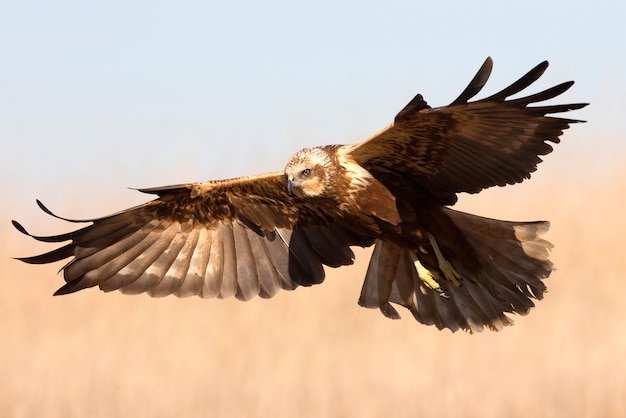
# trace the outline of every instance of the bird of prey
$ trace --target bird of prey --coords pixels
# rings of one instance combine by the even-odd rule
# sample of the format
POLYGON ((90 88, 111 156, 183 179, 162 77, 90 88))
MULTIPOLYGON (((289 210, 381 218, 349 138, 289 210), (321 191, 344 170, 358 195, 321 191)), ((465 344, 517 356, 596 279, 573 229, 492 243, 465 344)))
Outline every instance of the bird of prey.
MULTIPOLYGON (((551 244, 541 237, 549 229, 549 222, 511 222, 481 217, 451 209, 460 192, 475 193, 492 186, 523 182, 552 149, 548 142, 558 143, 563 130, 580 120, 551 116, 582 108, 588 104, 538 104, 561 95, 573 85, 572 81, 524 97, 510 98, 535 82, 549 66, 544 61, 511 85, 485 99, 470 101, 486 84, 492 68, 492 60, 488 57, 466 89, 448 106, 431 108, 419 93, 397 115, 390 126, 359 144, 332 145, 301 149, 289 159, 283 171, 219 181, 210 181, 139 190, 157 196, 153 201, 102 218, 64 221, 89 224, 74 231, 54 236, 34 236, 14 220, 16 229, 40 241, 66 244, 47 253, 19 259, 36 265, 72 258, 62 269, 66 284, 55 292, 57 296, 96 286, 106 292, 116 290, 129 294, 147 293, 155 298, 166 295, 248 299, 258 296, 269 299, 279 291, 322 283, 325 277, 324 266, 337 267, 354 263, 353 246, 374 247, 358 303, 366 308, 378 308, 387 318, 400 318, 393 304, 407 308, 417 321, 443 329, 477 332, 487 327, 496 331, 512 323, 509 313, 526 314, 547 289, 543 281, 554 268, 548 257, 551 244)), ((40 202, 41 210, 58 218, 40 202)))

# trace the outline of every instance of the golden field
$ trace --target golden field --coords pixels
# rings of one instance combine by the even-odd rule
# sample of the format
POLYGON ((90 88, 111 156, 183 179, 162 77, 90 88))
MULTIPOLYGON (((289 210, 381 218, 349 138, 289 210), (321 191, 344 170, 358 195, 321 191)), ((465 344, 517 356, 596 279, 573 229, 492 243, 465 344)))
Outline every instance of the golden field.
MULTIPOLYGON (((454 334, 417 324, 407 311, 399 322, 386 319, 377 311, 356 306, 370 250, 358 251, 355 266, 329 271, 324 285, 279 294, 275 299, 251 301, 184 299, 105 294, 93 289, 62 297, 50 296, 63 282, 57 271, 61 266, 28 266, 8 257, 36 254, 52 247, 20 236, 7 222, 17 211, 1 219, 0 268, 0 417, 165 417, 169 416, 366 417, 488 417, 623 416, 626 406, 626 328, 624 324, 626 252, 626 221, 621 203, 626 192, 626 169, 597 164, 592 175, 578 172, 568 164, 546 164, 532 182, 462 198, 459 209, 499 218, 521 220, 549 219, 553 227, 546 237, 556 245, 552 257, 557 269, 548 280, 549 293, 528 316, 516 318, 516 325, 498 333, 454 334)), ((66 225, 51 231, 43 213, 37 225, 26 224, 34 233, 65 231, 66 225)), ((97 206, 82 202, 79 213, 54 207, 62 215, 90 216, 97 206)))

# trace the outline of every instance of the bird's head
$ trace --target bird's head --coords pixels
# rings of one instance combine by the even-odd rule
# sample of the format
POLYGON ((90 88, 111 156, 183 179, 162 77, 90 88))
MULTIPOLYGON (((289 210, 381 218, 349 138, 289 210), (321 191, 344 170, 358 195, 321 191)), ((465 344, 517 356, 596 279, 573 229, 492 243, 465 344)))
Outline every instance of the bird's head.
POLYGON ((331 157, 328 150, 322 147, 315 148, 306 148, 298 152, 288 161, 284 170, 287 184, 287 189, 289 193, 301 197, 318 197, 322 195, 328 185, 331 165, 331 157))

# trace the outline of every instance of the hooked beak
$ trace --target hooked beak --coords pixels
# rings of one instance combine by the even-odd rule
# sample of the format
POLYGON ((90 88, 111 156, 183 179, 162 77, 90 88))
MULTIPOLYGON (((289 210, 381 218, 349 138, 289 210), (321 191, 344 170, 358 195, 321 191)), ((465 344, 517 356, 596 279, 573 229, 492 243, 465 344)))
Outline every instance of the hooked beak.
POLYGON ((292 194, 294 187, 294 183, 292 178, 287 177, 287 190, 290 195, 292 194))

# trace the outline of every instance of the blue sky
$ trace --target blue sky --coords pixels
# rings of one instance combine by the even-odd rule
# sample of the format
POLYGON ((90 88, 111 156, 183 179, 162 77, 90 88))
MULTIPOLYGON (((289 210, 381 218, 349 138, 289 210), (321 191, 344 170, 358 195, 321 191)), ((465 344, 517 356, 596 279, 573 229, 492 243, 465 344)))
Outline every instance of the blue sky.
POLYGON ((291 154, 304 146, 358 142, 389 124, 395 113, 420 91, 432 106, 445 105, 459 94, 488 55, 495 59, 494 71, 484 95, 503 87, 546 58, 552 63, 535 90, 572 79, 578 83, 561 100, 592 102, 592 106, 575 115, 590 122, 576 127, 565 135, 570 144, 558 146, 554 164, 563 164, 571 153, 582 151, 599 164, 621 164, 625 158, 623 112, 626 107, 626 3, 616 2, 527 1, 513 5, 503 2, 348 1, 344 2, 251 2, 75 1, 45 2, 0 0, 0 187, 3 193, 2 218, 41 219, 32 200, 38 196, 55 208, 73 208, 69 216, 101 215, 146 200, 146 196, 125 189, 231 177, 281 169, 291 154))

